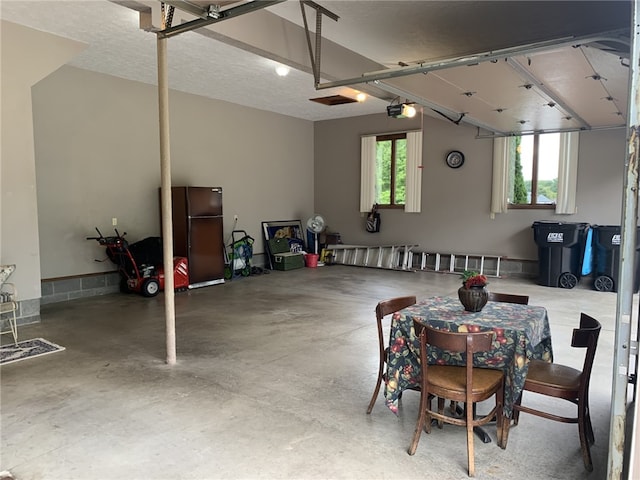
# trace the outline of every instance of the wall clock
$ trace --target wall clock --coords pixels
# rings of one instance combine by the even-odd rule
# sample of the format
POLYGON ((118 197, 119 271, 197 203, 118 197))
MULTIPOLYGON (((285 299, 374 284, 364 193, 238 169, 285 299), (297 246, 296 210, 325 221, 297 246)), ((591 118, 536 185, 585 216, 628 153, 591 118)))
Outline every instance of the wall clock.
POLYGON ((449 167, 453 168, 457 168, 461 167, 464 163, 465 158, 463 153, 455 150, 448 153, 446 157, 446 162, 449 167))

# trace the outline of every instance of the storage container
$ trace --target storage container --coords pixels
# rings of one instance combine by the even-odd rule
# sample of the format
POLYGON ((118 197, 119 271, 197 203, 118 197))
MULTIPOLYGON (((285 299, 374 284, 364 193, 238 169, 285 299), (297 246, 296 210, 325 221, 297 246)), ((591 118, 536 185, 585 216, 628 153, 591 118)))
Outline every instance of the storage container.
POLYGON ((545 286, 568 288, 574 288, 580 278, 585 248, 586 238, 589 227, 589 223, 579 223, 540 221, 535 221, 532 226, 534 230, 534 240, 538 246, 539 268, 539 284, 545 286))
MULTIPOLYGON (((594 288, 599 291, 618 291, 620 254, 621 234, 621 225, 593 225, 594 272, 594 288)), ((637 227, 636 234, 636 245, 633 292, 637 293, 640 287, 640 227, 637 227)))
POLYGON ((280 253, 274 255, 274 268, 277 270, 290 270, 304 267, 304 258, 302 253, 280 253))

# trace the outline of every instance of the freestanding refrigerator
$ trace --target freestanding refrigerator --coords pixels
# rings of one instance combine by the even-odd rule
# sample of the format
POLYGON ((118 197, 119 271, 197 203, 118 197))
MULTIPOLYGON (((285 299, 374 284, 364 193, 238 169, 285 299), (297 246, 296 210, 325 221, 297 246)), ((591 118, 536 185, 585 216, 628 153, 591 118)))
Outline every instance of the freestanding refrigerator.
POLYGON ((188 258, 189 280, 189 288, 193 288, 224 283, 224 251, 223 228, 222 187, 198 187, 187 186, 183 187, 172 187, 172 214, 174 245, 174 255, 188 258))

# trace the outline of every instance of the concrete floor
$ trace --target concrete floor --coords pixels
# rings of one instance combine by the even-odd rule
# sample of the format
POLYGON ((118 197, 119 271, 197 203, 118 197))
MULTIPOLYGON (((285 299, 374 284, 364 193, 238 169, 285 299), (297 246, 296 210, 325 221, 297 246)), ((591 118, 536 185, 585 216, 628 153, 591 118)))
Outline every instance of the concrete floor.
MULTIPOLYGON (((65 347, 66 351, 1 367, 1 470, 9 470, 18 480, 169 479, 278 479, 467 478, 465 431, 451 424, 422 437, 415 456, 406 454, 417 416, 418 393, 406 392, 397 417, 384 406, 382 393, 371 415, 365 413, 375 383, 378 358, 374 308, 379 300, 398 295, 455 295, 460 282, 458 275, 400 272, 341 266, 328 266, 242 278, 219 285, 176 294, 177 366, 165 365, 164 295, 149 299, 136 295, 115 294, 43 306, 41 323, 19 328, 20 340, 41 337, 65 347)), ((596 441, 592 449, 595 472, 585 472, 580 452, 577 426, 562 424, 523 414, 519 426, 512 428, 506 451, 495 446, 495 426, 487 426, 494 443, 474 442, 477 479, 601 479, 606 477, 616 294, 594 291, 587 284, 568 290, 537 286, 533 281, 492 278, 488 289, 530 295, 530 303, 548 308, 556 362, 582 367, 582 353, 570 349, 570 336, 582 310, 599 319, 603 326, 592 379, 591 405, 596 441)), ((530 398, 530 403, 540 405, 548 401, 530 398)))

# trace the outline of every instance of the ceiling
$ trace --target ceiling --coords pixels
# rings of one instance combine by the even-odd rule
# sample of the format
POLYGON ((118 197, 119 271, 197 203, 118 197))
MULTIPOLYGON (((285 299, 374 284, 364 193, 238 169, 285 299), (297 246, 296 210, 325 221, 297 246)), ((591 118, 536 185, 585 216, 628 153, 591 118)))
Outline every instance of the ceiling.
MULTIPOLYGON (((259 2, 217 1, 223 20, 205 14, 212 1, 167 1, 175 7, 171 28, 196 20, 213 22, 207 26, 168 37, 169 88, 313 121, 385 112, 389 103, 416 102, 427 114, 477 126, 482 133, 503 135, 521 132, 614 128, 626 125, 631 1, 322 1, 304 3, 304 18, 299 1, 274 2, 265 8, 259 2), (370 94, 366 101, 330 106, 308 100, 338 94, 352 99, 360 91, 370 94), (276 76, 275 67, 282 64, 292 67, 287 77, 276 76), (254 8, 257 3, 262 8, 233 17, 241 8, 254 8), (317 75, 313 73, 309 44, 314 52, 317 75), (322 41, 316 42, 319 17, 322 41), (310 32, 307 38, 304 27, 305 16, 310 32)), ((68 65, 157 85, 156 51, 157 37, 153 32, 162 28, 161 5, 157 0, 25 1, 0 1, 2 19, 84 42, 88 47, 68 65)))

